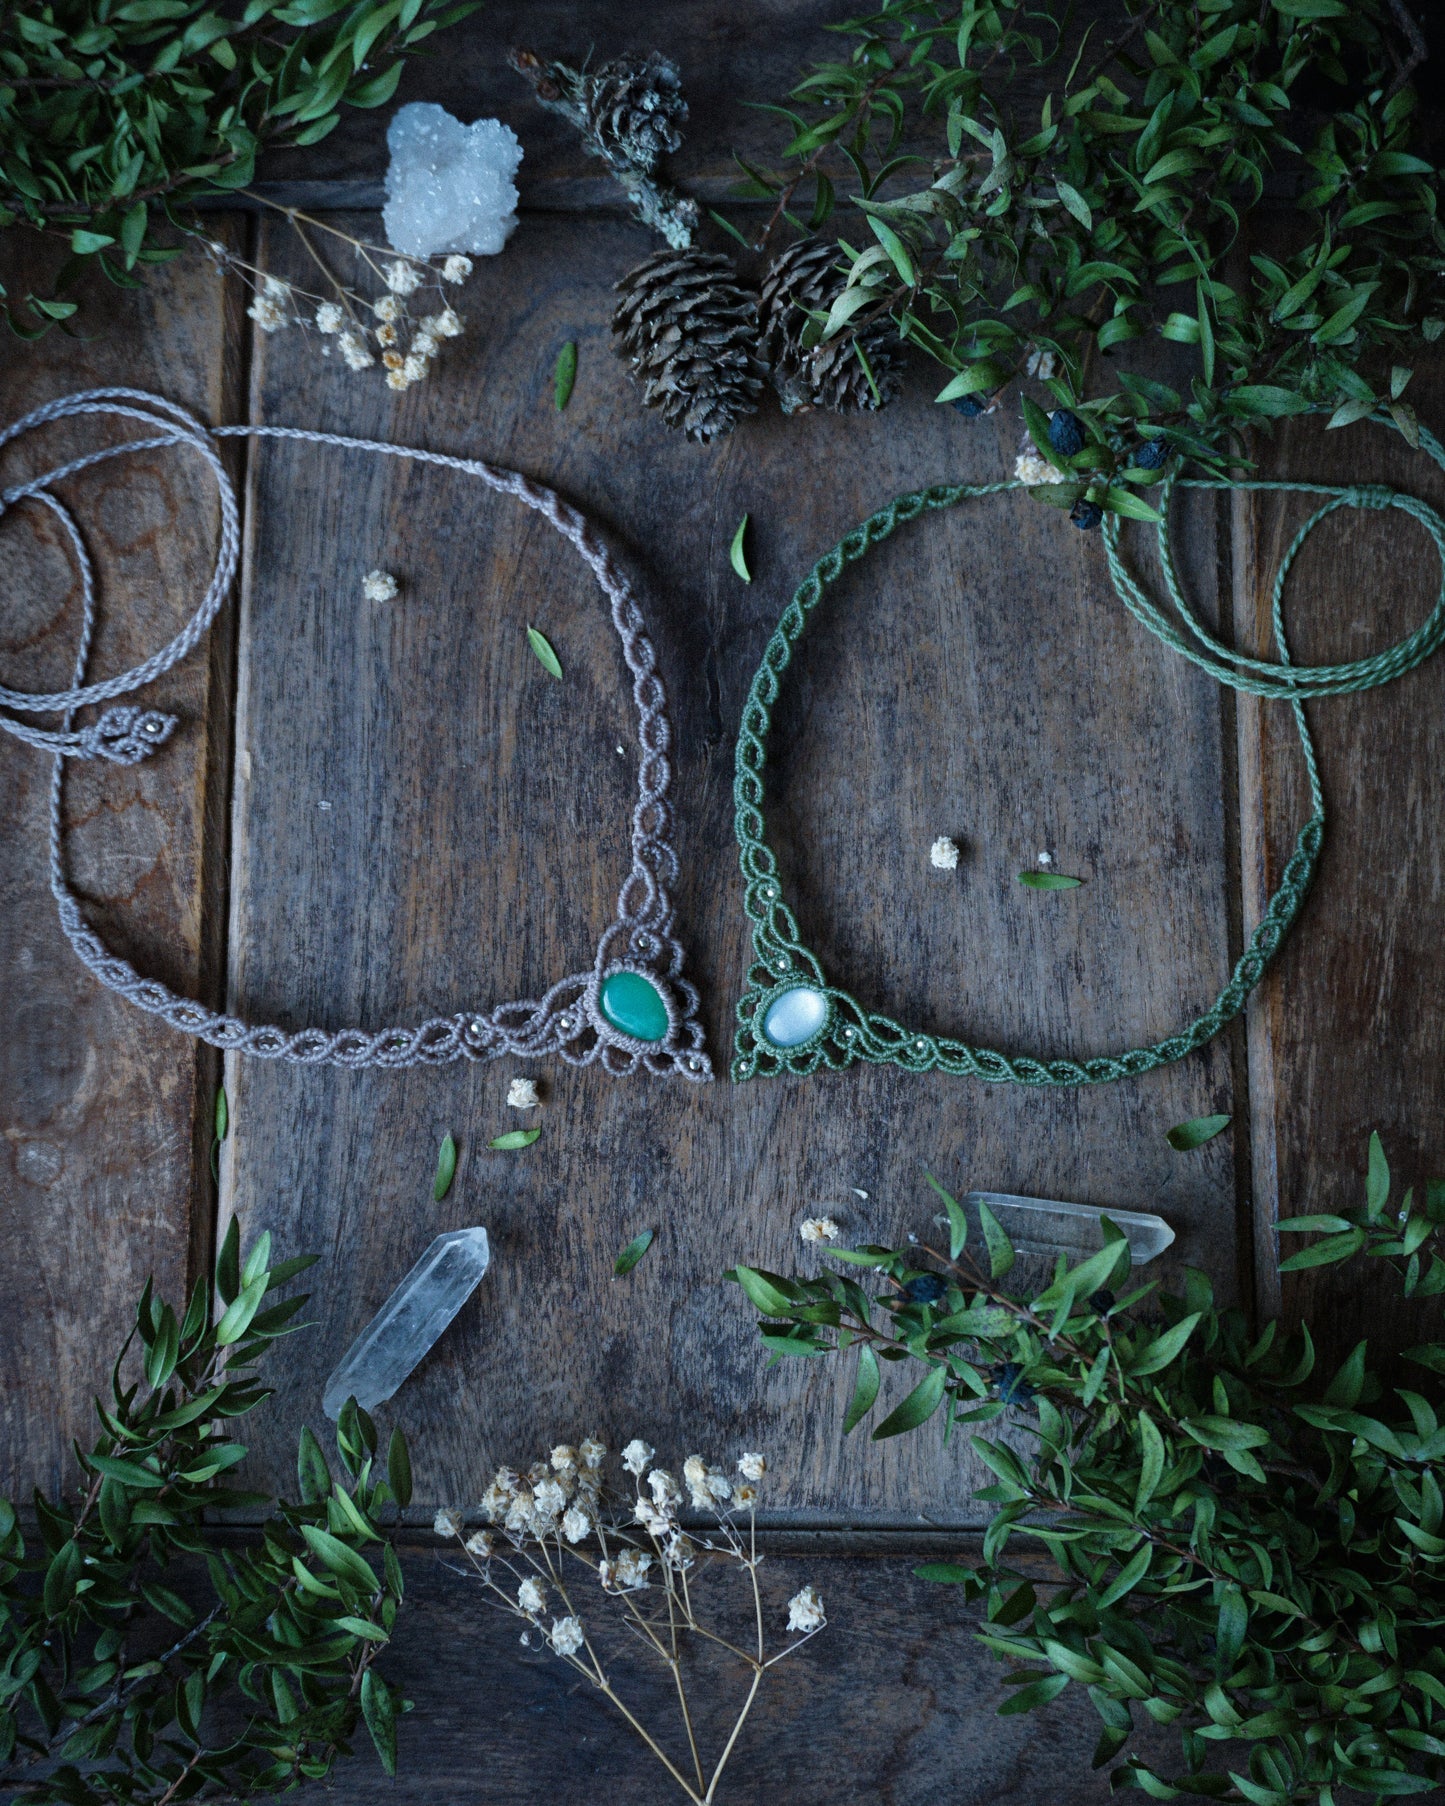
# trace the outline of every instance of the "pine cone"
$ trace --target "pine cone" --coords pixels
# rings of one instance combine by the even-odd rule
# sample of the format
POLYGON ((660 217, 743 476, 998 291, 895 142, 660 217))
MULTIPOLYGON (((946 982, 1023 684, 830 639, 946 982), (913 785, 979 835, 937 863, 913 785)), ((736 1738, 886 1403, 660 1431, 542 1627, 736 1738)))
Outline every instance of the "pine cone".
POLYGON ((601 65, 586 81, 582 103, 587 125, 604 155, 651 174, 665 154, 676 153, 682 141, 680 127, 689 117, 677 66, 654 51, 643 60, 634 56, 619 57, 601 65))
POLYGON ((856 352, 852 335, 808 349, 801 343, 810 310, 826 312, 846 286, 846 275, 838 266, 838 246, 818 239, 806 239, 786 248, 770 265, 761 284, 762 349, 772 368, 772 380, 787 415, 820 406, 839 413, 874 410, 895 398, 901 383, 901 348, 891 321, 878 320, 856 336, 879 388, 877 397, 856 352))
POLYGON ((653 254, 615 285, 622 298, 614 315, 613 330, 620 338, 619 354, 631 359, 633 377, 642 386, 645 405, 661 407, 667 426, 681 426, 690 440, 708 442, 732 430, 739 418, 757 410, 766 370, 757 353, 757 298, 740 284, 729 258, 720 254, 670 249, 653 254))

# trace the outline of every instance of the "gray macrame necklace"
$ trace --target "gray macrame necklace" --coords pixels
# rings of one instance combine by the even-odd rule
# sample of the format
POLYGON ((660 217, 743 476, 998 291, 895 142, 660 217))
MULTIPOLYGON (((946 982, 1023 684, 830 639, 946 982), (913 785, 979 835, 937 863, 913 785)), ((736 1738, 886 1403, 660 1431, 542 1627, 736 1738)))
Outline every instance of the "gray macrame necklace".
POLYGON ((0 513, 26 499, 49 508, 65 530, 82 576, 83 620, 70 689, 42 694, 0 689, 0 728, 55 757, 50 800, 50 882, 64 932, 79 958, 100 982, 177 1029, 217 1047, 305 1064, 397 1068, 515 1055, 532 1058, 555 1054, 574 1066, 597 1062, 616 1076, 639 1070, 701 1081, 713 1076, 697 1017, 698 993, 685 978, 670 892, 678 872, 668 800, 670 728, 655 656, 630 586, 587 519, 549 489, 519 474, 475 460, 305 429, 244 425, 209 429, 180 407, 140 390, 104 387, 57 399, 0 431, 0 449, 48 422, 99 414, 140 421, 149 434, 99 449, 0 492, 0 513), (216 1013, 137 973, 89 928, 65 877, 61 821, 65 760, 102 758, 131 765, 153 754, 172 734, 178 718, 130 705, 107 707, 96 722, 76 728, 77 711, 132 693, 168 671, 197 646, 224 603, 238 565, 240 538, 235 494, 214 442, 226 437, 272 437, 365 451, 461 471, 538 512, 575 548, 605 594, 633 683, 641 754, 631 836, 632 864, 620 890, 615 918, 600 938, 591 967, 560 980, 541 997, 380 1030, 283 1029, 216 1013), (109 459, 173 447, 188 447, 205 461, 218 485, 222 534, 210 586, 189 622, 169 644, 132 669, 99 683, 84 682, 97 617, 94 571, 78 526, 51 486, 109 459), (59 713, 59 729, 40 729, 13 715, 59 713))

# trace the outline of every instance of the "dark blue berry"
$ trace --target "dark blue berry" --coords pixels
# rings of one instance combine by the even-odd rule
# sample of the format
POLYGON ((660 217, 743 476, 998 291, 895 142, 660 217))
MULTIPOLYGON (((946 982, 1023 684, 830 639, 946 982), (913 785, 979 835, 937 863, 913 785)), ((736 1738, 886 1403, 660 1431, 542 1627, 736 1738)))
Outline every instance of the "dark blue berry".
POLYGON ((1035 1389, 1023 1379, 1023 1369, 1018 1363, 1010 1362, 1003 1365, 997 1376, 998 1394, 1001 1401, 1007 1404, 1021 1404, 1035 1396, 1035 1389))
POLYGON ((1114 1307, 1116 1301, 1115 1294, 1106 1288, 1098 1290, 1089 1296, 1088 1302, 1091 1308, 1098 1314, 1103 1315, 1114 1307))
POLYGON ((908 1302, 916 1304, 933 1304, 943 1297, 947 1289, 943 1280, 935 1274, 925 1273, 914 1277, 905 1283, 902 1289, 903 1295, 908 1302))
POLYGON ((1067 409, 1058 409, 1050 416, 1048 434, 1051 446, 1061 457, 1072 457, 1084 448, 1086 437, 1082 424, 1074 413, 1067 409))
POLYGON ((965 418, 974 418, 986 412, 986 403, 976 395, 971 394, 954 400, 950 405, 965 418))
POLYGON ((1070 511, 1069 520, 1080 530, 1090 530, 1099 527, 1103 517, 1102 508, 1095 502, 1080 497, 1073 505, 1070 511))
POLYGON ((1134 454, 1134 467, 1147 470, 1156 470, 1162 468, 1167 461, 1169 454, 1168 442, 1161 438, 1143 441, 1134 454))

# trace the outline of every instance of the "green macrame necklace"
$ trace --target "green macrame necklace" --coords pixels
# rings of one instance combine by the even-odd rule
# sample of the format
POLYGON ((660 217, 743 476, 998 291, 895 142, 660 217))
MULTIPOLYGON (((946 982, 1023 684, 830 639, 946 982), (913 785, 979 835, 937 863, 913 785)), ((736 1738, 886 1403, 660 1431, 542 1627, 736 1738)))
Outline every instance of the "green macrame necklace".
MULTIPOLYGON (((1338 487, 1290 482, 1183 479, 1172 473, 1161 487, 1158 550, 1174 619, 1154 604, 1121 559, 1118 517, 1108 516, 1103 535, 1111 579, 1126 608, 1166 645, 1233 689, 1287 702, 1293 711, 1308 774, 1311 809, 1281 879, 1228 982, 1211 1007, 1175 1034, 1145 1047, 1083 1059, 1005 1052, 913 1029, 866 1007, 826 977, 819 959, 802 940, 767 833, 764 815, 766 743, 775 707, 798 643, 832 582, 896 530, 930 511, 1024 487, 1018 482, 942 485, 901 495, 857 526, 817 562, 784 610, 749 689, 736 746, 735 825, 755 955, 737 1011, 733 1080, 847 1067, 857 1060, 1042 1087, 1103 1083, 1149 1072, 1204 1045, 1238 1014, 1301 909, 1325 835, 1324 798, 1303 704, 1307 698, 1364 691, 1420 666, 1445 639, 1445 520, 1423 501, 1380 485, 1338 487), (1292 666, 1283 621, 1283 587, 1295 558, 1315 525, 1341 507, 1402 511, 1425 526, 1442 560, 1442 585, 1433 609, 1419 628, 1379 655, 1338 665, 1292 666), (1326 498, 1299 530, 1280 563, 1272 593, 1272 622, 1278 660, 1252 659, 1216 641, 1187 605, 1174 563, 1167 519, 1173 491, 1179 486, 1301 492, 1326 498)), ((1445 470, 1445 448, 1422 428, 1420 446, 1445 470)))

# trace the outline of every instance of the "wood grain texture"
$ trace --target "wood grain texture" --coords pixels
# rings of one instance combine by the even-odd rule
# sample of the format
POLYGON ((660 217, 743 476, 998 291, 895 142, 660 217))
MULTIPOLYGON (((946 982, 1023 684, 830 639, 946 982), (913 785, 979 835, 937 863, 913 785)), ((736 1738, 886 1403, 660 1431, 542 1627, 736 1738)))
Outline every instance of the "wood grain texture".
MULTIPOLYGON (((927 1435, 876 1446, 839 1439, 850 1376, 826 1363, 766 1368, 748 1307, 720 1274, 738 1260, 786 1269, 799 1258, 798 1219, 825 1207, 860 1241, 928 1230, 925 1163, 947 1181, 1161 1210, 1181 1233, 1176 1252, 1235 1290, 1238 1249, 1229 1139, 1180 1158, 1163 1135, 1180 1118, 1234 1106, 1226 1048, 1139 1083, 1049 1095, 884 1072, 697 1089, 546 1068, 542 1139, 525 1153, 490 1153, 486 1141, 519 1120, 503 1103, 514 1063, 387 1076, 234 1064, 223 1204, 287 1247, 320 1250, 315 1331, 292 1343, 258 1472, 289 1473, 298 1421, 315 1417, 323 1375, 436 1232, 480 1220, 494 1236, 492 1273, 395 1405, 418 1449, 418 1511, 475 1498, 491 1466, 556 1436, 640 1434, 667 1451, 732 1453, 741 1435, 782 1452, 787 1518, 800 1523, 912 1524, 966 1520, 969 1460, 927 1435), (456 1184, 440 1206, 429 1195, 437 1143, 450 1130, 462 1148, 456 1184), (614 1282, 612 1256, 644 1226, 659 1238, 635 1273, 614 1282)), ((622 873, 636 746, 618 650, 590 579, 546 524, 458 478, 307 447, 265 445, 256 455, 240 669, 230 979, 233 1006, 298 1022, 378 1024, 528 994, 588 962, 622 873), (567 673, 556 685, 526 648, 528 622, 547 632, 567 673), (398 602, 364 604, 360 577, 377 564, 399 576, 398 602)), ((1229 968, 1219 691, 1133 627, 1109 596, 1099 545, 1020 497, 913 526, 857 571, 807 645, 779 732, 777 832, 808 930, 859 993, 943 1028, 1085 1052, 1167 1032, 1210 1001, 1229 968), (1014 880, 1042 848, 1089 883, 1068 896, 1029 893, 1014 880), (967 856, 951 880, 928 865, 938 832, 959 836, 967 856)), ((929 377, 877 420, 759 416, 712 450, 689 446, 643 413, 608 345, 609 286, 647 243, 620 223, 531 219, 462 297, 475 327, 403 401, 325 361, 294 332, 265 340, 255 358, 254 416, 483 453, 552 481, 611 532, 639 581, 674 713, 680 924, 719 1068, 748 951, 732 833, 732 742, 744 692, 777 613, 813 558, 894 492, 939 478, 992 478, 1012 466, 1014 427, 933 407, 929 377), (551 405, 553 359, 567 338, 580 345, 578 388, 564 416, 551 405), (744 509, 754 519, 752 587, 732 574, 726 550, 744 509)), ((1216 557, 1209 515, 1180 528, 1206 590, 1216 557)), ((266 267, 301 274, 284 233, 265 244, 266 267)))
MULTIPOLYGON (((923 1555, 907 1557, 780 1556, 765 1561, 761 1574, 769 1635, 780 1634, 789 1595, 807 1582, 818 1586, 830 1616, 827 1630, 771 1671, 718 1789, 721 1804, 786 1799, 800 1806, 827 1806, 842 1800, 897 1806, 938 1799, 952 1806, 1034 1806, 1044 1794, 1056 1806, 1103 1806, 1110 1797, 1108 1774, 1089 1767, 1100 1724, 1082 1688, 1072 1687, 1039 1713, 999 1718, 1005 1669, 974 1639, 979 1618, 952 1590, 916 1579, 911 1568, 923 1555)), ((336 1789, 353 1806, 509 1802, 509 1806, 548 1806, 611 1796, 632 1806, 669 1806, 682 1796, 654 1758, 602 1698, 550 1653, 518 1647, 516 1622, 485 1603, 478 1583, 444 1565, 439 1554, 419 1551, 404 1560, 408 1600, 384 1671, 400 1677, 416 1709, 400 1722, 398 1778, 388 1781, 369 1750, 336 1770, 336 1789)), ((676 1757, 678 1712, 670 1679, 621 1646, 608 1670, 625 1701, 676 1757)), ((715 1752, 727 1738, 741 1693, 737 1665, 726 1659, 689 1670, 701 1749, 715 1752)), ((728 1573, 704 1579, 708 1613, 717 1610, 728 1628, 747 1634, 753 1617, 728 1573)), ((1141 1716, 1140 1752, 1167 1772, 1179 1772, 1177 1739, 1141 1716)))
MULTIPOLYGON (((1445 1073, 1440 1060, 1440 1001, 1445 992, 1445 950, 1438 925, 1445 888, 1445 665, 1438 655, 1419 670, 1366 694, 1322 700, 1309 708, 1330 816, 1316 883, 1291 941, 1259 991, 1249 1026, 1261 1305, 1272 1310, 1278 1295, 1273 1224, 1278 1217, 1335 1210, 1362 1197, 1368 1136, 1378 1129, 1395 1170, 1398 1190, 1445 1170, 1445 1073)), ((1297 562, 1285 602, 1291 651, 1299 663, 1367 657, 1411 631, 1431 608, 1443 576, 1425 533, 1401 514, 1341 510, 1316 529, 1297 562)), ((1279 870, 1309 805, 1297 740, 1286 710, 1250 701, 1240 709, 1245 878, 1255 907, 1279 870)), ((1265 454, 1266 468, 1299 480, 1388 483, 1442 507, 1445 476, 1388 430, 1366 424, 1330 434, 1311 422, 1289 425, 1265 454)), ((1385 1273, 1353 1265, 1286 1276, 1285 1303, 1321 1327, 1329 1352, 1341 1355, 1363 1334, 1396 1351, 1438 1324, 1438 1303, 1405 1310, 1385 1273)), ((1262 646, 1268 637, 1271 586, 1279 558, 1309 510, 1307 497, 1237 497, 1236 630, 1242 642, 1262 646)), ((1408 391, 1423 420, 1438 423, 1445 394, 1445 366, 1432 356, 1408 391)))
MULTIPOLYGON (((50 758, 0 736, 0 1291, 0 1470, 6 1494, 57 1486, 73 1466, 69 1438, 93 1433, 91 1400, 124 1336, 147 1274, 177 1295, 211 1233, 206 1134, 217 1063, 202 1050, 103 990, 78 962, 60 931, 46 877, 50 758)), ((135 768, 72 763, 67 782, 68 869, 92 924, 128 959, 190 995, 214 991, 218 970, 216 888, 224 845, 208 812, 225 787, 231 623, 224 617, 206 645, 145 695, 145 703, 178 713, 183 723, 162 755, 135 768)), ((203 589, 214 559, 218 512, 209 473, 175 455, 149 454, 76 478, 64 488, 97 566, 101 616, 91 674, 111 674, 142 659, 179 629, 203 589)), ((71 390, 116 382, 155 389, 211 418, 237 406, 239 311, 215 274, 193 259, 158 270, 144 290, 122 293, 97 279, 84 304, 105 327, 86 343, 54 332, 36 346, 10 342, 3 386, 5 419, 71 390)), ((11 686, 42 690, 68 685, 81 618, 80 582, 58 522, 30 504, 12 509, 0 529, 0 668, 11 686)), ((102 443, 110 423, 90 420, 49 427, 6 452, 5 483, 102 443)), ((7 279, 17 273, 25 240, 7 235, 7 279)))

